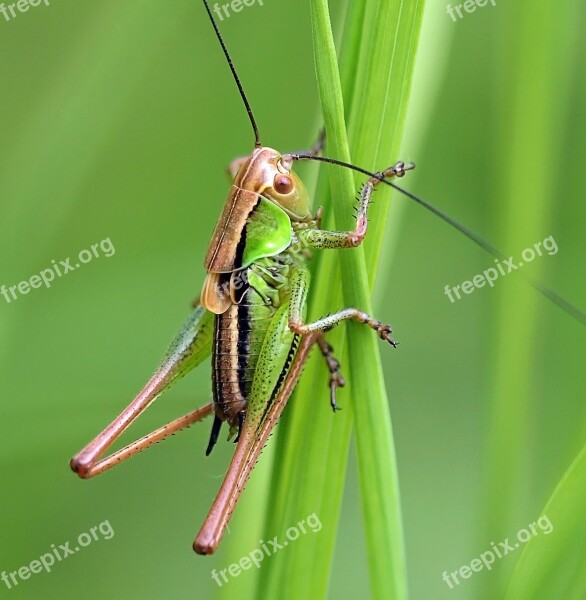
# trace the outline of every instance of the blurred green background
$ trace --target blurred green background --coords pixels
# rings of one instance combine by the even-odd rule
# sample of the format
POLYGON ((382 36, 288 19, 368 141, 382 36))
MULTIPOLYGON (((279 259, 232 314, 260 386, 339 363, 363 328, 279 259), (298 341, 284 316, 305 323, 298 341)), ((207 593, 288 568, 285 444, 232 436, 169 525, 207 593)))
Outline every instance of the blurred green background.
MULTIPOLYGON (((200 2, 183 0, 172 3, 55 0, 7 21, 0 15, 0 284, 11 286, 109 236, 117 251, 9 304, 0 295, 0 571, 13 571, 108 519, 116 533, 9 590, 0 581, 0 596, 15 598, 214 598, 218 589, 209 572, 229 565, 225 546, 212 558, 196 557, 189 547, 219 486, 233 447, 222 442, 208 460, 204 457, 210 424, 198 425, 100 478, 82 483, 68 469, 68 460, 123 408, 149 376, 201 288, 205 250, 228 189, 224 168, 233 157, 250 151, 253 141, 246 116, 200 2)), ((459 284, 494 264, 492 258, 433 216, 395 196, 387 248, 376 290, 377 317, 393 324, 401 350, 383 353, 399 461, 411 597, 417 599, 499 598, 520 550, 451 591, 441 578, 536 519, 560 478, 585 441, 584 329, 512 274, 450 305, 443 286, 459 284)), ((510 254, 553 234, 560 252, 534 261, 523 270, 586 309, 583 158, 585 154, 586 39, 579 36, 586 10, 576 1, 487 5, 453 23, 443 2, 429 1, 408 124, 400 159, 417 161, 417 172, 402 182, 510 254)), ((283 150, 304 148, 313 142, 319 122, 307 2, 264 1, 220 23, 255 110, 265 143, 283 150)), ((329 597, 339 599, 368 598, 368 577, 363 545, 357 477, 352 457, 329 597)), ((206 402, 210 395, 210 366, 204 365, 179 384, 141 419, 128 439, 206 402)), ((248 588, 246 572, 227 585, 248 588)), ((341 21, 341 5, 332 6, 335 31, 341 21)), ((253 478, 248 494, 263 480, 253 478)), ((237 511, 231 527, 241 527, 237 511)))

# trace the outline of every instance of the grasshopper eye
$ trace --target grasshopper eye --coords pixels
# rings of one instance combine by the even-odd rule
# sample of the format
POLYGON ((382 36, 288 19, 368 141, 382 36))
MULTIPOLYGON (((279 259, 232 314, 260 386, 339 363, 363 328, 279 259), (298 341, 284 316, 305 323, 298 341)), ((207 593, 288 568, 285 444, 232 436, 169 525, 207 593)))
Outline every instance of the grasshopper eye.
POLYGON ((307 192, 303 183, 293 171, 289 170, 286 172, 281 171, 278 164, 277 168, 280 172, 275 173, 272 180, 272 186, 267 184, 271 181, 268 177, 266 186, 264 190, 265 197, 281 208, 295 221, 306 221, 311 219, 311 212, 307 192))
POLYGON ((282 195, 286 195, 290 194, 294 187, 292 179, 288 176, 279 174, 275 177, 274 181, 273 186, 276 192, 282 195))

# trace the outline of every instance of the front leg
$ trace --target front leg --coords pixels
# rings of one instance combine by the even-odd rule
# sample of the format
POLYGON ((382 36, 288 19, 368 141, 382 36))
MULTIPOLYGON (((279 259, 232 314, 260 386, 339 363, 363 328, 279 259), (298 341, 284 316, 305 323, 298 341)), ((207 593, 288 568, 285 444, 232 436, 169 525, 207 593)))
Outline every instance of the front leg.
POLYGON ((362 311, 354 308, 348 308, 310 323, 303 323, 303 312, 310 280, 310 274, 307 268, 299 266, 293 270, 291 278, 291 299, 289 307, 289 329, 295 333, 302 335, 328 330, 345 320, 353 320, 366 325, 375 330, 381 339, 388 342, 396 348, 397 344, 390 336, 392 330, 390 326, 384 324, 362 311))
POLYGON ((366 235, 367 227, 367 213, 372 194, 381 180, 393 177, 402 177, 406 171, 414 169, 414 165, 404 163, 400 161, 396 165, 376 174, 376 176, 371 178, 362 186, 358 200, 356 220, 356 228, 352 231, 329 231, 318 229, 308 229, 298 231, 298 238, 302 245, 318 249, 351 248, 360 245, 366 235))

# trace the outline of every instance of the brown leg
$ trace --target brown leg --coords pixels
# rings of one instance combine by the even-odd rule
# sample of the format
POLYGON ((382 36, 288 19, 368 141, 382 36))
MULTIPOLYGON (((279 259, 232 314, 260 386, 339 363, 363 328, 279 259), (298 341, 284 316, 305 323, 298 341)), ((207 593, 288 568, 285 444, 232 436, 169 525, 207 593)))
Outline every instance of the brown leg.
POLYGON ((92 441, 71 460, 71 468, 82 478, 93 476, 88 473, 97 474, 95 467, 99 459, 107 450, 156 399, 177 380, 199 364, 211 351, 211 343, 213 331, 213 315, 201 307, 197 307, 187 320, 169 347, 163 359, 155 373, 131 403, 92 441))
POLYGON ((338 387, 344 387, 345 383, 345 379, 340 372, 340 364, 333 354, 333 349, 326 340, 323 334, 318 337, 317 342, 321 352, 325 359, 330 373, 330 403, 334 412, 339 409, 336 402, 336 391, 338 387))
POLYGON ((193 547, 196 553, 204 555, 213 554, 218 547, 226 529, 229 521, 247 481, 298 380, 313 345, 319 341, 320 333, 311 333, 302 338, 297 353, 281 390, 258 429, 245 428, 242 432, 230 465, 220 490, 194 542, 193 547))
POLYGON ((164 371, 157 371, 144 388, 116 419, 109 424, 104 430, 71 460, 71 467, 80 477, 85 478, 89 469, 96 463, 98 459, 126 430, 148 407, 162 392, 169 384, 169 373, 164 371))
POLYGON ((87 479, 98 475, 160 441, 177 432, 205 418, 213 412, 213 404, 209 403, 165 425, 129 444, 123 448, 102 459, 98 457, 87 460, 87 455, 93 455, 91 444, 72 460, 72 467, 82 478, 87 479), (83 464, 83 467, 78 466, 83 464))

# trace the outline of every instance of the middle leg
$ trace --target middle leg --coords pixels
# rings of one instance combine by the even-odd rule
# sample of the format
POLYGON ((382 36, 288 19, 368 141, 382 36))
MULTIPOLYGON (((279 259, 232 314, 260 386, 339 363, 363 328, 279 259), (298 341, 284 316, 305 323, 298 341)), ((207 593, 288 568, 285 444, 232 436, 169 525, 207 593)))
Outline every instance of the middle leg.
POLYGON ((293 332, 301 335, 328 330, 345 320, 353 320, 368 326, 376 332, 382 340, 386 341, 396 348, 398 343, 391 338, 392 328, 358 309, 354 308, 348 308, 322 318, 310 323, 304 323, 302 317, 311 275, 306 267, 298 266, 293 270, 291 280, 291 300, 289 308, 289 327, 293 332))

